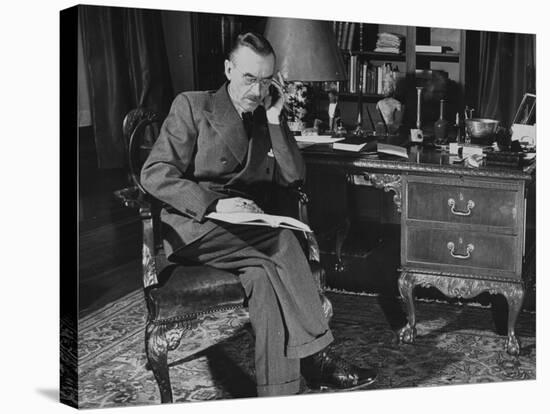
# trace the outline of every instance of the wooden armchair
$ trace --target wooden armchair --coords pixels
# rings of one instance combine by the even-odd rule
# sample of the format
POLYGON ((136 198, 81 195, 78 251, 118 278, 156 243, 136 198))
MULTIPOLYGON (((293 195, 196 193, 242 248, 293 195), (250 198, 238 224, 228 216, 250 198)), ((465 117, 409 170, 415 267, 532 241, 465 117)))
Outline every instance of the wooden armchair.
MULTIPOLYGON (((139 108, 129 112, 124 119, 123 132, 127 143, 130 178, 133 185, 119 191, 115 194, 126 206, 139 209, 143 232, 142 259, 142 273, 144 293, 148 314, 145 330, 145 347, 148 363, 148 369, 152 370, 159 388, 162 403, 172 402, 172 392, 168 367, 168 351, 176 349, 186 331, 197 327, 206 315, 214 316, 217 312, 244 307, 244 291, 237 276, 232 273, 207 266, 168 262, 164 254, 160 230, 159 213, 162 206, 160 202, 146 192, 140 182, 140 173, 141 167, 155 140, 164 118, 159 113, 139 108)), ((314 276, 318 285, 326 318, 332 317, 332 305, 323 294, 324 282, 324 273, 319 262, 319 249, 314 236, 309 233, 305 235, 304 243, 314 276)), ((291 191, 297 203, 298 218, 307 223, 307 196, 298 188, 291 191)))

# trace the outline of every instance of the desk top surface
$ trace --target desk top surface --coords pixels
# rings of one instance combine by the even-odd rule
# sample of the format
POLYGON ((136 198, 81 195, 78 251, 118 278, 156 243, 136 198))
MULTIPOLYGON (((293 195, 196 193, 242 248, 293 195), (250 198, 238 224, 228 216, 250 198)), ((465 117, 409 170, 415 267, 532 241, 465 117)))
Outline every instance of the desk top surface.
POLYGON ((314 164, 328 165, 349 170, 378 170, 393 173, 411 172, 480 177, 510 179, 531 180, 535 173, 536 164, 534 160, 516 167, 488 165, 483 164, 479 167, 473 168, 465 166, 458 156, 450 155, 448 151, 438 148, 432 144, 411 144, 399 137, 389 137, 378 142, 407 147, 408 159, 395 156, 387 156, 383 154, 374 154, 348 151, 334 150, 331 144, 316 144, 302 148, 302 153, 307 163, 314 164))

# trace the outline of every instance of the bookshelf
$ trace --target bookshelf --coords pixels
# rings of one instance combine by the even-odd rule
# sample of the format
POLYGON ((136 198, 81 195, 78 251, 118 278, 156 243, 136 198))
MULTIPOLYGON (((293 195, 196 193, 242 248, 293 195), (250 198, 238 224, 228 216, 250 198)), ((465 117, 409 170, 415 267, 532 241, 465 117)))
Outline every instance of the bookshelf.
POLYGON ((462 96, 466 81, 466 31, 462 30, 409 26, 394 26, 352 22, 341 22, 335 21, 333 25, 333 30, 347 67, 348 75, 348 84, 340 85, 340 97, 344 100, 357 100, 360 93, 363 100, 374 101, 381 99, 384 95, 384 91, 366 91, 360 88, 361 78, 360 72, 355 78, 359 85, 355 86, 356 93, 349 91, 353 89, 349 83, 351 68, 349 67, 352 56, 356 56, 359 73, 362 64, 366 64, 374 67, 387 64, 399 68, 400 75, 408 78, 410 82, 416 83, 416 73, 417 69, 425 71, 430 70, 436 70, 449 71, 449 78, 458 83, 462 96), (378 34, 383 32, 396 33, 402 38, 398 53, 393 53, 374 51, 377 47, 378 34), (434 52, 416 52, 416 44, 429 45, 438 45, 450 50, 446 50, 440 53, 434 52))

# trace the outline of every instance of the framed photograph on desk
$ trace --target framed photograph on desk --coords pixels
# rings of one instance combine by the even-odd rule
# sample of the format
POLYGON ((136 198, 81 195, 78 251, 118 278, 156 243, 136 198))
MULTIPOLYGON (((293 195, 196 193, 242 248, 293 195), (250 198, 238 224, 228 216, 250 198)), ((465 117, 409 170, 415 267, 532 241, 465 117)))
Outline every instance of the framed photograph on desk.
POLYGON ((523 97, 519 107, 516 113, 512 124, 524 124, 533 125, 536 121, 536 94, 526 93, 523 97))
POLYGON ((534 149, 536 145, 536 95, 534 94, 526 93, 523 97, 513 120, 511 129, 512 133, 512 141, 518 141, 527 149, 534 149))

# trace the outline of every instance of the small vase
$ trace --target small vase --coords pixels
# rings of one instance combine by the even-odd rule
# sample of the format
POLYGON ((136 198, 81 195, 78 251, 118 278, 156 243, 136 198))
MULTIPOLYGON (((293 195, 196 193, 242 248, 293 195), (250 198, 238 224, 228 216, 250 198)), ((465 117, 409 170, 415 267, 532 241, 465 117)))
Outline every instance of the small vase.
POLYGON ((444 118, 444 108, 445 100, 441 98, 440 103, 440 115, 439 119, 435 122, 434 127, 434 134, 436 141, 444 141, 447 137, 447 132, 448 122, 444 118))

